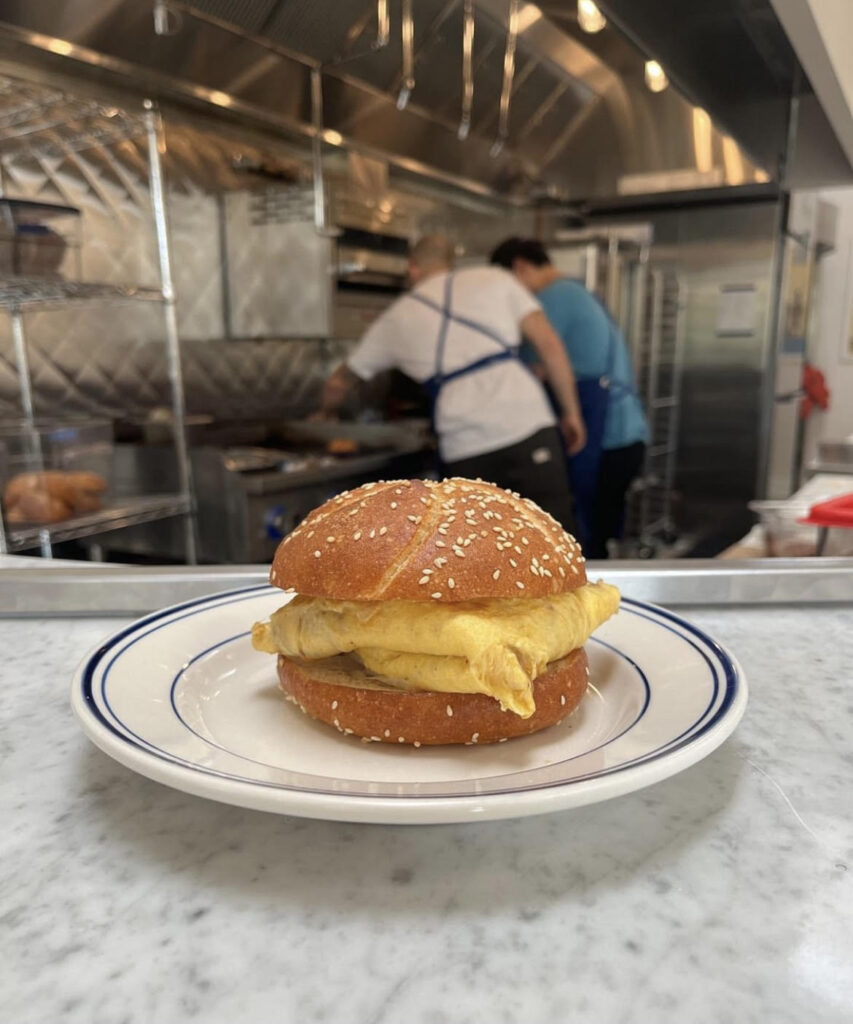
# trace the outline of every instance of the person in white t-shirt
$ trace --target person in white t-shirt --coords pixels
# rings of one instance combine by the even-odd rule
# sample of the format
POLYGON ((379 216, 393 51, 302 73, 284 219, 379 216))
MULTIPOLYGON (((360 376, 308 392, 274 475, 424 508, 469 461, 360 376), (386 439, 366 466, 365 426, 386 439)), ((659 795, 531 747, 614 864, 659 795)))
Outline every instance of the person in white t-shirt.
POLYGON ((570 529, 573 524, 571 497, 565 465, 564 448, 572 455, 584 448, 585 435, 572 368, 563 345, 546 318, 537 300, 506 270, 491 266, 474 266, 453 270, 453 248, 446 236, 432 235, 422 238, 411 250, 409 267, 412 290, 397 300, 371 325, 350 357, 325 382, 319 415, 333 417, 357 382, 394 367, 425 386, 433 402, 433 417, 443 472, 449 476, 479 477, 530 497, 570 529), (535 347, 562 412, 558 427, 543 386, 518 356, 522 336, 535 347))

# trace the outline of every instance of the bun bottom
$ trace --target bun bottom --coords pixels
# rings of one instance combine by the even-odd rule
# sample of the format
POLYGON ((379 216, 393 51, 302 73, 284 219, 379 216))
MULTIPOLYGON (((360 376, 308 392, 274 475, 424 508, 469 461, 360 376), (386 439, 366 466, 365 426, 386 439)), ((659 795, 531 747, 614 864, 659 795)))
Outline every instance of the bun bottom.
POLYGON ((550 664, 532 684, 537 711, 526 720, 509 711, 502 711, 497 700, 482 694, 402 691, 385 687, 353 659, 345 656, 318 662, 309 662, 279 655, 278 672, 281 687, 287 698, 308 715, 345 733, 369 740, 397 744, 431 745, 492 743, 533 733, 556 724, 572 713, 582 701, 588 685, 588 664, 583 647, 550 664), (346 683, 335 682, 343 677, 347 679, 346 683))

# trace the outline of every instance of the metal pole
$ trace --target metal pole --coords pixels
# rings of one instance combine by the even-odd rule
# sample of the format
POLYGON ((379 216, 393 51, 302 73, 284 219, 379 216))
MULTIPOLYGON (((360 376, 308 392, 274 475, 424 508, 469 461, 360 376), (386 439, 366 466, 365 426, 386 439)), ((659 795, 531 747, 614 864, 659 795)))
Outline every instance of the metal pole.
POLYGON ((195 529, 195 504, 186 432, 186 415, 179 340, 168 237, 168 229, 160 154, 163 137, 162 121, 155 105, 151 100, 145 100, 144 105, 150 176, 151 199, 157 243, 163 301, 168 368, 172 394, 173 434, 177 461, 179 482, 182 493, 189 503, 189 509, 184 518, 186 556, 188 564, 196 564, 197 552, 195 529))
POLYGON ((23 414, 29 426, 33 425, 34 417, 32 387, 29 363, 21 311, 16 306, 10 313, 11 330, 19 380, 19 387, 23 414))
POLYGON ((314 217, 316 230, 322 234, 327 230, 327 218, 325 184, 322 159, 323 103, 322 74, 320 68, 312 68, 310 77, 311 87, 311 112, 313 132, 312 141, 312 163, 314 194, 314 217))
MULTIPOLYGON (((14 306, 10 315, 13 344, 19 380, 19 386, 23 415, 29 429, 27 447, 34 464, 33 468, 44 469, 44 457, 40 436, 35 427, 33 392, 26 341, 21 310, 14 306)), ((45 529, 39 532, 40 550, 43 557, 51 558, 53 554, 49 531, 45 529)))

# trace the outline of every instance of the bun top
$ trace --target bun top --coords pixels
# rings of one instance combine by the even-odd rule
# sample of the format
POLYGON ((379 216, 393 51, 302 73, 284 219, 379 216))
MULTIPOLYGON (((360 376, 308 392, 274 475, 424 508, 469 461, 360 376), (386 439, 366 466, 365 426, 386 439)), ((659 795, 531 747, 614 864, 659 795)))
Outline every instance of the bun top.
POLYGON ((551 517, 530 500, 482 481, 452 478, 440 482, 409 480, 370 483, 331 499, 314 511, 279 544, 270 572, 270 584, 308 596, 344 600, 414 600, 451 602, 503 598, 538 598, 569 592, 586 583, 585 562, 578 543, 551 517))

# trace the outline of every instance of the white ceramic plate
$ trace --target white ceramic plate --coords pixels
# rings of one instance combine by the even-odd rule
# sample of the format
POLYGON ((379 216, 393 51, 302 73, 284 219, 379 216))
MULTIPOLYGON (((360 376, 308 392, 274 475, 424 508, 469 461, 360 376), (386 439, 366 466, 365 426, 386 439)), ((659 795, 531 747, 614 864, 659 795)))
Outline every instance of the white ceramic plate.
POLYGON ((282 591, 262 586, 197 600, 160 611, 113 635, 84 659, 73 681, 72 706, 89 738, 110 756, 145 776, 196 795, 266 811, 338 820, 413 824, 493 819, 543 813, 600 801, 653 784, 701 760, 727 738, 743 715, 747 700, 746 683, 736 662, 718 643, 688 622, 662 609, 631 600, 587 642, 593 687, 578 710, 565 722, 533 736, 484 747, 411 747, 362 742, 309 719, 279 694, 274 658, 252 650, 249 627, 282 605, 282 591))

